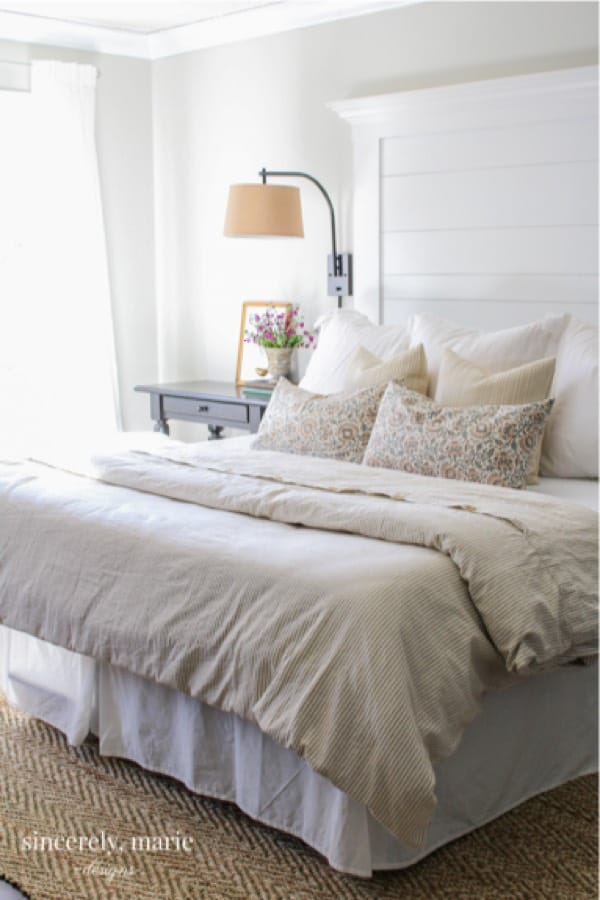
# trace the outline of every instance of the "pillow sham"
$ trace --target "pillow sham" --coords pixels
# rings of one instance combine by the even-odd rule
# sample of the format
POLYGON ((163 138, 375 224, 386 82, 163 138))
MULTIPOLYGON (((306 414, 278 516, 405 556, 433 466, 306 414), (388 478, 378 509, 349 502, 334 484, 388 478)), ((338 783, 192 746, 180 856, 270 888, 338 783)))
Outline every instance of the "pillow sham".
POLYGON ((465 407, 445 407, 392 381, 384 393, 363 461, 366 465, 403 470, 409 473, 462 480, 521 489, 526 483, 530 464, 553 403, 552 399, 523 405, 488 405, 465 407))
MULTIPOLYGON (((523 404, 546 399, 549 394, 556 363, 554 358, 543 359, 501 372, 493 373, 462 358, 451 350, 447 349, 443 351, 435 395, 435 401, 444 406, 471 406, 485 404, 523 404)), ((537 451, 532 460, 528 483, 537 484, 542 448, 543 433, 539 435, 537 451)))
POLYGON ((451 350, 447 349, 443 351, 434 400, 439 404, 450 406, 466 406, 482 404, 492 404, 515 405, 544 400, 549 395, 556 364, 555 358, 547 358, 524 364, 520 366, 496 372, 491 372, 482 366, 470 362, 451 350))
POLYGON ((299 385, 303 389, 316 393, 329 394, 346 390, 347 378, 351 363, 351 356, 360 344, 379 358, 387 360, 410 346, 410 331, 407 325, 375 325, 364 315, 353 310, 339 310, 319 319, 314 326, 318 331, 317 347, 312 353, 306 372, 299 385))
POLYGON ((556 356, 560 338, 569 320, 568 315, 547 318, 543 320, 495 332, 486 333, 460 326, 445 319, 423 314, 416 314, 411 321, 411 347, 422 342, 426 354, 429 373, 429 395, 435 398, 440 365, 444 349, 451 349, 468 361, 484 367, 491 373, 513 368, 533 361, 556 356))
POLYGON ((347 392, 326 396, 311 393, 290 383, 282 377, 275 387, 252 448, 338 459, 361 463, 376 416, 380 400, 385 389, 385 384, 354 392, 347 392))
POLYGON ((558 349, 556 369, 551 391, 555 399, 555 405, 544 435, 541 466, 541 474, 545 476, 573 478, 598 478, 598 328, 572 317, 562 336, 558 349))
POLYGON ((427 364, 423 346, 420 344, 401 353, 384 362, 361 345, 356 348, 349 360, 349 367, 345 388, 349 390, 370 387, 388 383, 393 380, 401 381, 406 387, 426 395, 428 382, 427 364))

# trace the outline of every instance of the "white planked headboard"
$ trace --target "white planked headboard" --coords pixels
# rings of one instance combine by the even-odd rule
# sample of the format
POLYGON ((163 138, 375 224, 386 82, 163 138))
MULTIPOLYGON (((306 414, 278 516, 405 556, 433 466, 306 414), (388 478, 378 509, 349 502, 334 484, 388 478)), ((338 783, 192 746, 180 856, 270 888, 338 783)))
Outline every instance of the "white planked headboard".
POLYGON ((354 306, 376 322, 397 323, 417 311, 427 311, 486 329, 515 325, 567 310, 587 321, 597 322, 598 284, 598 68, 593 66, 331 103, 331 109, 351 124, 354 149, 354 306))

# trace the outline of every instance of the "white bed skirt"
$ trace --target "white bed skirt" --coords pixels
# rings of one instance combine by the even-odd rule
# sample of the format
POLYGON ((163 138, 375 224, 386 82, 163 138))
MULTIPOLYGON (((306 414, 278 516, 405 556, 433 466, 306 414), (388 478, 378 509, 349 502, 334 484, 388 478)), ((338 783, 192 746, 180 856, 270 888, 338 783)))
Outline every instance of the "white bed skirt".
POLYGON ((0 687, 12 705, 51 724, 65 733, 72 744, 80 744, 91 730, 99 737, 101 753, 131 759, 148 769, 173 776, 198 793, 231 801, 253 818, 297 836, 323 854, 335 869, 366 877, 374 870, 406 867, 451 840, 470 831, 535 795, 597 768, 597 667, 576 666, 528 679, 509 689, 486 696, 482 714, 469 728, 456 754, 436 766, 438 804, 425 850, 417 851, 403 846, 360 805, 315 772, 293 752, 279 746, 252 724, 130 673, 0 626, 0 687))

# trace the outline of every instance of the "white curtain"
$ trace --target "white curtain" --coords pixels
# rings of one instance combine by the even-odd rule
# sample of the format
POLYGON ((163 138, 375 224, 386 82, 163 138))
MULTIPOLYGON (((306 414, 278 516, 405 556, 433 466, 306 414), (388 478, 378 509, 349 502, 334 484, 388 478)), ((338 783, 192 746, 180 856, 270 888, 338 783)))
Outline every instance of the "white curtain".
POLYGON ((43 61, 32 63, 31 94, 7 104, 0 101, 0 128, 7 141, 0 153, 0 194, 7 202, 0 205, 0 238, 10 234, 4 261, 0 255, 0 444, 16 445, 23 452, 44 444, 58 445, 82 438, 87 441, 120 427, 116 382, 116 364, 106 249, 94 133, 96 70, 93 66, 43 61), (3 128, 3 110, 12 128, 3 128))

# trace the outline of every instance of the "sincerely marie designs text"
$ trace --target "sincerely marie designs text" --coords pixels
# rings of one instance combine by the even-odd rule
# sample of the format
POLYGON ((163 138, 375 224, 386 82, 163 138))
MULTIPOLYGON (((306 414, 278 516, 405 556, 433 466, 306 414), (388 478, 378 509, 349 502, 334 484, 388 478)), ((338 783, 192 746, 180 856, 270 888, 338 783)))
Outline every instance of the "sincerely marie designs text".
POLYGON ((178 830, 173 834, 151 835, 133 835, 124 840, 102 830, 99 834, 81 835, 42 834, 35 830, 31 834, 23 837, 21 843, 22 850, 26 852, 88 852, 109 854, 130 851, 136 853, 148 852, 152 853, 173 852, 192 853, 194 840, 190 835, 182 835, 178 830))

